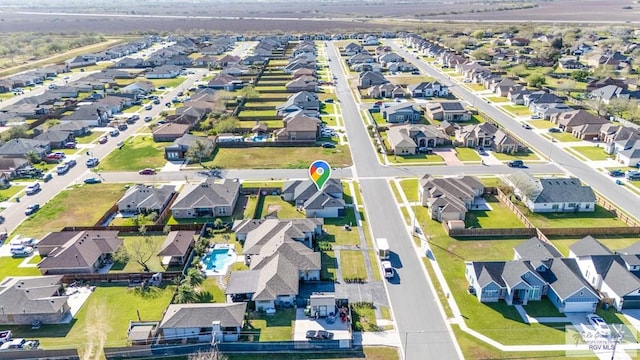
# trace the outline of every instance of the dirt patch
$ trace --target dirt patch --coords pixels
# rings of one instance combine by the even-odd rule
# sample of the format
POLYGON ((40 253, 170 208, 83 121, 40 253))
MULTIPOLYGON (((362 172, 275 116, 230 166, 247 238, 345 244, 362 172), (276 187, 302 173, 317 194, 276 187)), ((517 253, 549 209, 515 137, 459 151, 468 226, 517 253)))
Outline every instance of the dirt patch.
POLYGON ((282 211, 282 206, 275 204, 268 204, 267 207, 267 213, 270 214, 277 212, 279 212, 281 209, 282 211))

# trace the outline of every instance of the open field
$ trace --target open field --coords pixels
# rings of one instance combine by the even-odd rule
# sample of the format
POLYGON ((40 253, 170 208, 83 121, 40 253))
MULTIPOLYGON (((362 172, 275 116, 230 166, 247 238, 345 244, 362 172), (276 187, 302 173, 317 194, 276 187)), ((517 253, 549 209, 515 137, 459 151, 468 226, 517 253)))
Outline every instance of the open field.
POLYGON ((306 169, 315 160, 324 160, 335 167, 343 167, 352 165, 351 156, 348 147, 341 145, 337 145, 336 149, 326 149, 319 147, 285 147, 281 148, 273 147, 236 149, 228 148, 217 148, 213 160, 202 164, 208 166, 226 168, 251 168, 264 169, 277 168, 306 169), (291 154, 295 154, 295 160, 291 160, 291 154))
POLYGON ((39 238, 51 231, 57 231, 66 226, 93 226, 124 193, 126 188, 121 184, 108 184, 81 185, 61 192, 34 214, 28 218, 15 229, 14 234, 19 234, 31 237, 39 238), (79 201, 77 199, 91 199, 91 202, 79 201))
POLYGON ((151 136, 136 136, 127 138, 124 142, 124 146, 120 149, 116 149, 107 155, 106 159, 102 160, 97 168, 101 171, 137 171, 144 168, 158 168, 165 164, 164 153, 164 147, 169 143, 158 143, 154 142, 151 136))

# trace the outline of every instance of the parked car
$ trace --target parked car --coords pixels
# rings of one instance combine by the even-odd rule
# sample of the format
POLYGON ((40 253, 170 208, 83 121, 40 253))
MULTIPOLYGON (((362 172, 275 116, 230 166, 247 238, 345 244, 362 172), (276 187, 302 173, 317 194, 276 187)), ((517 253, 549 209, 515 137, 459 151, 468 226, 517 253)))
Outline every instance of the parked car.
POLYGON ((29 205, 25 210, 25 215, 27 215, 28 216, 33 214, 39 210, 40 206, 39 204, 32 204, 34 205, 29 205))
POLYGON ((98 142, 101 144, 104 144, 108 142, 108 138, 105 136, 104 136, 100 138, 98 142))
POLYGON ((153 106, 151 104, 147 104, 149 105, 146 105, 144 109, 147 110, 151 110, 153 106))
POLYGON ((7 350, 11 350, 22 349, 26 350, 35 349, 39 346, 39 340, 29 340, 22 338, 16 338, 12 340, 7 342, 6 342, 0 346, 0 351, 7 350))
POLYGON ((525 129, 532 129, 532 128, 528 123, 527 125, 526 123, 521 126, 525 129))
POLYGON ((139 171, 140 176, 141 175, 152 175, 156 174, 156 171, 154 169, 150 168, 146 168, 139 171))
POLYGON ((11 330, 2 330, 4 331, 0 331, 0 344, 2 344, 6 342, 11 340, 12 336, 12 334, 11 330))
POLYGON ((336 146, 335 144, 327 142, 328 143, 323 143, 322 146, 324 148, 335 148, 336 146))
POLYGON ((331 332, 324 330, 310 330, 306 332, 306 338, 310 340, 329 340, 333 339, 334 334, 331 332))
POLYGON ((524 167, 524 162, 521 160, 513 160, 511 161, 510 161, 506 164, 510 167, 520 168, 524 167))
POLYGON ((152 121, 152 117, 151 116, 147 116, 144 118, 144 122, 148 122, 152 121))
POLYGON ((625 176, 625 172, 621 170, 616 170, 618 169, 609 171, 609 176, 614 177, 620 177, 625 176))
POLYGON ((99 163, 99 159, 95 157, 90 157, 92 158, 87 159, 86 164, 87 167, 94 167, 98 165, 99 163))
POLYGON ((128 125, 125 123, 123 123, 118 125, 118 130, 120 131, 124 131, 128 129, 128 125))
POLYGON ((381 261, 381 265, 384 275, 385 278, 393 278, 395 274, 394 268, 392 266, 390 261, 381 261))
POLYGON ((97 184, 102 182, 102 180, 98 177, 91 177, 84 179, 83 183, 84 182, 86 184, 97 184))
MULTIPOLYGON (((10 252, 13 258, 14 257, 26 257, 30 256, 33 252, 35 250, 31 247, 22 245, 20 246, 11 247, 10 252)), ((25 212, 26 215, 31 215, 25 212)))
POLYGON ((161 103, 159 99, 157 99, 157 98, 153 100, 153 104, 158 105, 161 103))
POLYGON ((59 175, 63 175, 69 171, 69 166, 65 164, 64 164, 56 167, 56 173, 59 175))
POLYGON ((535 114, 531 116, 531 119, 540 119, 540 116, 536 114, 535 114))
POLYGON ((600 335, 605 337, 609 337, 611 335, 611 331, 609 327, 604 320, 604 319, 596 314, 588 314, 587 317, 588 322, 593 326, 595 331, 600 335))
POLYGON ((121 132, 117 129, 113 129, 109 131, 110 136, 115 137, 117 137, 120 133, 121 132))
POLYGON ((47 174, 43 176, 43 180, 45 183, 48 182, 53 179, 53 177, 51 173, 47 173, 47 174))
POLYGON ((65 143, 65 148, 70 149, 75 149, 77 145, 77 143, 75 142, 69 142, 65 143))
POLYGON ((561 129, 555 128, 549 128, 548 132, 549 131, 551 133, 560 133, 561 131, 561 129))
POLYGON ((34 195, 40 191, 41 189, 41 187, 39 183, 37 182, 27 186, 26 190, 26 194, 29 195, 34 195))
POLYGON ((5 218, 5 217, 0 215, 0 224, 4 223, 6 219, 5 218))
POLYGON ((71 159, 73 160, 69 160, 64 163, 66 165, 70 168, 71 168, 77 165, 77 164, 76 160, 75 160, 71 159))

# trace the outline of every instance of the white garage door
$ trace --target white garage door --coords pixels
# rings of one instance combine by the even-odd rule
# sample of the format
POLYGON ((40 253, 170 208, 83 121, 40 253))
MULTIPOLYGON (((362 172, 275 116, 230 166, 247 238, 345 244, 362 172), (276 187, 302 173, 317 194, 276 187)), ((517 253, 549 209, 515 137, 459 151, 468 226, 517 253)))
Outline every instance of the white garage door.
POLYGON ((566 302, 565 304, 565 308, 564 312, 566 313, 571 312, 590 312, 594 311, 594 304, 591 302, 566 302))

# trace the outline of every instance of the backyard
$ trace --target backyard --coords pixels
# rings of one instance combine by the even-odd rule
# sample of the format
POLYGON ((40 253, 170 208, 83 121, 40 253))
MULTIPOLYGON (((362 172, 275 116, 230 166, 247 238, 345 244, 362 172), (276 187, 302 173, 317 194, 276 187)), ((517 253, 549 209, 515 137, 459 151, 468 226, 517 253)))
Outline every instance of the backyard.
POLYGON ((26 219, 15 229, 14 234, 39 238, 52 231, 58 231, 66 226, 93 226, 113 205, 125 193, 125 187, 121 184, 108 184, 80 185, 60 192, 37 212, 26 219), (78 201, 78 199, 91 199, 91 201, 78 201))
POLYGON ((326 149, 319 147, 287 147, 281 148, 273 147, 236 149, 228 148, 217 148, 215 154, 214 159, 202 164, 208 167, 247 169, 271 169, 275 168, 306 169, 314 160, 325 160, 334 167, 346 167, 352 164, 351 156, 348 147, 344 145, 338 145, 333 149, 326 149))
POLYGON ((468 227, 483 228, 524 228, 525 226, 514 214, 511 210, 501 203, 494 196, 486 196, 487 203, 493 210, 474 210, 468 211, 466 215, 465 224, 468 227))
MULTIPOLYGON (((150 259, 145 262, 151 272, 160 272, 168 270, 161 263, 161 258, 156 256, 167 236, 164 234, 151 233, 144 236, 128 234, 124 236, 122 234, 118 235, 124 239, 124 248, 128 255, 127 261, 115 262, 109 272, 141 272, 145 271, 144 267, 135 260, 137 259, 143 260, 147 258, 150 259)), ((181 267, 169 270, 180 271, 181 267)))
POLYGON ((124 141, 124 145, 121 149, 117 149, 108 154, 100 163, 98 167, 98 171, 138 171, 145 168, 158 168, 164 165, 166 161, 164 158, 164 148, 167 144, 154 142, 151 136, 134 136, 128 138, 124 141))
POLYGON ((267 315, 263 313, 255 312, 249 313, 243 332, 249 341, 290 341, 293 335, 293 323, 295 319, 295 309, 279 309, 274 315, 267 315))
POLYGON ((514 203, 532 223, 535 227, 542 228, 571 228, 602 227, 626 227, 628 225, 622 221, 613 213, 596 204, 593 212, 580 212, 576 213, 572 212, 542 213, 533 213, 519 201, 514 201, 514 203))

